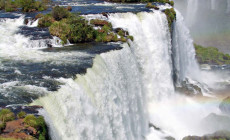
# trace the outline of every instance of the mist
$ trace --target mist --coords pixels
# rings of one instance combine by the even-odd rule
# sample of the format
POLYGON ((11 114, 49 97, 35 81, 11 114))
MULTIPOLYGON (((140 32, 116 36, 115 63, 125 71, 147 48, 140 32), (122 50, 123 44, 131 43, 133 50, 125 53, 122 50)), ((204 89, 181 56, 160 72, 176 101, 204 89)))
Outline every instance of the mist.
POLYGON ((226 53, 230 53, 230 0, 174 0, 175 2, 175 8, 179 10, 181 12, 185 19, 186 25, 189 27, 190 31, 195 43, 205 46, 212 46, 216 47, 221 51, 226 53))

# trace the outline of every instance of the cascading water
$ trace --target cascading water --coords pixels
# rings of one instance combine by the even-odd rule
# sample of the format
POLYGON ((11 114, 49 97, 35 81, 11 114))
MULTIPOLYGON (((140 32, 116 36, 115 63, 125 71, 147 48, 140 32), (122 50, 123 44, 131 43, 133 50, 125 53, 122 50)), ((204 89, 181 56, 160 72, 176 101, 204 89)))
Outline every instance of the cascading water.
POLYGON ((168 27, 168 23, 165 14, 159 11, 154 11, 154 13, 142 13, 134 14, 130 13, 122 14, 114 14, 110 15, 109 19, 112 23, 115 28, 120 27, 128 30, 130 34, 134 36, 135 39, 133 43, 131 43, 131 48, 136 56, 142 71, 144 84, 149 100, 159 99, 158 98, 169 96, 173 93, 174 90, 172 76, 172 71, 171 48, 171 42, 170 33, 168 27), (154 91, 154 94, 151 93, 154 91))
MULTIPOLYGON (((58 91, 34 102, 34 104, 42 105, 47 112, 43 114, 48 122, 51 129, 51 135, 53 139, 93 139, 125 139, 129 140, 136 139, 140 140, 144 138, 158 140, 170 135, 180 139, 184 136, 192 133, 196 134, 190 127, 185 125, 190 124, 192 118, 183 114, 184 111, 188 111, 191 116, 203 109, 197 105, 197 110, 191 113, 187 110, 180 110, 174 113, 172 109, 176 108, 178 99, 183 102, 184 98, 175 96, 173 77, 173 62, 176 61, 176 67, 178 76, 181 80, 190 75, 189 70, 193 71, 198 68, 194 56, 194 49, 187 28, 185 28, 182 22, 182 17, 178 14, 178 20, 175 24, 175 30, 173 34, 173 46, 175 49, 174 59, 172 62, 172 47, 170 34, 167 20, 165 14, 159 11, 155 11, 150 13, 142 12, 137 14, 129 13, 120 13, 112 14, 108 17, 114 28, 120 27, 128 30, 130 34, 134 36, 134 42, 129 41, 130 47, 123 45, 123 50, 109 52, 96 57, 92 68, 88 69, 86 75, 77 75, 77 80, 67 79, 59 79, 59 81, 65 83, 58 91), (161 128, 165 132, 157 131, 152 128, 149 132, 148 124, 149 122, 161 128), (169 123, 168 116, 172 118, 169 123), (162 110, 157 109, 159 106, 162 110)), ((196 122, 213 110, 204 113, 196 119, 196 122)), ((185 103, 194 101, 185 99, 185 103)))
POLYGON ((216 9, 216 0, 211 0, 211 9, 214 10, 216 9))
POLYGON ((227 8, 226 13, 230 13, 230 0, 227 0, 227 8))
POLYGON ((188 26, 192 26, 195 20, 198 9, 199 0, 187 0, 187 7, 186 18, 187 16, 186 21, 186 25, 188 26))
POLYGON ((177 11, 176 10, 177 15, 176 13, 177 17, 173 28, 173 44, 173 53, 174 71, 175 69, 174 73, 176 76, 177 80, 177 84, 179 84, 187 78, 190 77, 195 78, 195 75, 199 75, 200 73, 198 63, 196 62, 195 55, 195 51, 193 43, 193 41, 190 36, 189 31, 183 22, 183 18, 181 14, 177 11))
POLYGON ((52 119, 50 123, 52 134, 52 139, 70 139, 68 140, 84 139, 94 140, 101 139, 108 139, 112 140, 115 139, 130 140, 143 139, 147 132, 148 128, 147 118, 145 108, 145 95, 142 89, 141 77, 138 66, 136 62, 135 57, 128 46, 125 46, 121 51, 114 51, 100 55, 95 58, 93 67, 87 70, 87 74, 83 76, 77 74, 77 79, 74 81, 71 79, 64 80, 65 84, 58 92, 42 98, 36 102, 42 104, 48 113, 47 116, 52 119))

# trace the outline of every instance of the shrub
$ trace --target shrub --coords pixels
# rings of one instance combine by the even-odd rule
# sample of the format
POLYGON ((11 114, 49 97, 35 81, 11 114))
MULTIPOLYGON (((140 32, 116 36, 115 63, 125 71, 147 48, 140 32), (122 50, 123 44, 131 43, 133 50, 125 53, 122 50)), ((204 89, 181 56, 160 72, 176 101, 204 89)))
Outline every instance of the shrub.
POLYGON ((35 18, 36 19, 42 18, 44 15, 40 13, 36 15, 35 18))
POLYGON ((57 7, 54 7, 52 11, 52 15, 55 20, 60 21, 61 19, 69 17, 70 15, 69 11, 63 7, 55 6, 57 7))
POLYGON ((25 123, 28 125, 37 129, 39 136, 39 140, 45 140, 47 136, 47 129, 45 121, 43 117, 42 116, 36 117, 33 115, 27 115, 24 120, 24 124, 25 123))
POLYGON ((17 116, 19 119, 24 118, 26 115, 27 114, 23 111, 22 111, 18 113, 17 116))
POLYGON ((38 27, 48 27, 52 25, 52 23, 56 22, 55 21, 53 17, 50 15, 48 14, 39 19, 38 23, 38 27))
POLYGON ((6 109, 2 109, 0 112, 0 119, 2 122, 6 122, 11 121, 15 119, 14 113, 12 112, 10 111, 12 110, 6 109))
POLYGON ((38 11, 42 11, 47 9, 46 3, 42 1, 32 0, 16 0, 16 3, 21 7, 23 12, 31 12, 38 11))
POLYGON ((176 13, 174 9, 175 8, 170 8, 172 9, 167 9, 164 11, 166 15, 169 27, 170 31, 172 31, 172 29, 171 29, 173 21, 176 19, 176 13))
POLYGON ((67 43, 67 37, 70 33, 71 28, 70 25, 63 21, 58 22, 59 21, 54 22, 49 28, 50 34, 58 37, 63 41, 65 42, 63 43, 67 43))
POLYGON ((6 0, 4 5, 5 7, 5 11, 8 12, 16 11, 17 9, 17 7, 16 2, 11 0, 7 0, 7 2, 6 0))
POLYGON ((36 128, 37 128, 38 124, 37 126, 36 117, 33 115, 27 115, 24 119, 24 123, 25 123, 30 126, 36 128))

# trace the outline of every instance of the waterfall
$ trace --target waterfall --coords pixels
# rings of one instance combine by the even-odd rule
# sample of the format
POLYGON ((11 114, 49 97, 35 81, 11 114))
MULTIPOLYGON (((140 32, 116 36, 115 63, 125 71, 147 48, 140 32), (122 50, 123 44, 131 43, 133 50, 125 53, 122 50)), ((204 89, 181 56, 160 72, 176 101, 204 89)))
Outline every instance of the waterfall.
POLYGON ((211 0, 211 9, 214 10, 216 9, 216 0, 211 0))
POLYGON ((176 75, 177 81, 177 85, 179 84, 187 78, 189 77, 194 79, 196 75, 200 74, 199 71, 199 67, 197 61, 196 63, 195 55, 195 51, 192 38, 190 36, 188 28, 185 26, 183 17, 182 16, 180 12, 176 11, 177 16, 176 19, 174 26, 173 35, 173 48, 174 68, 174 74, 176 75))
POLYGON ((140 72, 136 60, 129 47, 126 44, 123 49, 119 51, 114 51, 99 55, 94 60, 93 68, 88 69, 86 75, 77 75, 77 79, 74 81, 71 79, 60 79, 66 83, 57 93, 51 94, 38 100, 36 104, 42 104, 48 113, 46 118, 51 118, 52 122, 50 122, 51 132, 52 139, 64 139, 75 140, 79 139, 98 140, 104 139, 113 140, 117 139, 128 140, 139 140, 143 139, 147 132, 148 128, 147 118, 145 108, 145 95, 143 92, 140 72))
POLYGON ((186 20, 186 25, 191 26, 192 26, 195 21, 196 17, 196 16, 198 9, 199 0, 189 0, 187 1, 187 5, 186 20))
POLYGON ((128 30, 130 34, 134 36, 135 39, 133 43, 131 43, 131 48, 136 56, 143 73, 143 78, 144 84, 146 91, 149 100, 152 100, 172 95, 174 90, 172 76, 172 72, 171 49, 171 41, 168 26, 167 20, 165 14, 159 11, 154 11, 154 13, 148 13, 144 12, 136 14, 129 13, 123 14, 114 14, 110 15, 109 19, 112 23, 115 28, 120 27, 128 30), (154 90, 154 94, 152 93, 154 90))
POLYGON ((227 8, 226 13, 230 13, 230 0, 227 0, 227 8))
POLYGON ((173 75, 176 73, 179 83, 187 78, 193 79, 199 70, 198 66, 195 59, 195 53, 192 40, 187 29, 184 25, 183 18, 179 12, 177 12, 177 20, 174 24, 172 38, 170 33, 166 16, 163 12, 154 10, 153 12, 128 13, 118 13, 110 14, 108 19, 112 24, 114 28, 122 28, 128 31, 130 35, 134 36, 134 40, 122 45, 123 49, 100 54, 94 60, 93 67, 88 69, 85 75, 77 75, 76 80, 59 78, 58 81, 65 84, 57 91, 37 100, 32 104, 42 105, 46 111, 44 115, 51 130, 51 137, 55 140, 63 139, 70 140, 84 139, 95 140, 107 139, 112 140, 120 139, 125 140, 142 140, 146 139, 151 140, 158 140, 163 139, 167 136, 173 136, 180 139, 189 134, 196 134, 197 131, 201 133, 199 127, 195 127, 200 120, 212 110, 202 112, 205 109, 201 107, 195 102, 182 96, 179 96, 175 93, 173 75), (193 112, 186 108, 177 108, 181 103, 194 105, 196 108, 193 112), (162 129, 161 131, 148 127, 148 122, 162 129), (193 117, 199 112, 201 112, 199 116, 193 117), (192 122, 193 118, 196 123, 192 122))

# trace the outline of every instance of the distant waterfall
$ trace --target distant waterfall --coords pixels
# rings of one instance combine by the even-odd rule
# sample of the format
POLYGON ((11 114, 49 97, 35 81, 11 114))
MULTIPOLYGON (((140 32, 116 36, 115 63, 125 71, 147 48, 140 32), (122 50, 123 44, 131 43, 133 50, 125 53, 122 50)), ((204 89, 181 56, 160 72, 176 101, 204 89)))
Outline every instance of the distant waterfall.
POLYGON ((214 10, 215 10, 216 6, 216 0, 211 0, 211 9, 214 10))
POLYGON ((186 19, 186 23, 188 26, 192 26, 195 21, 196 16, 198 9, 199 0, 187 0, 187 6, 186 19))
POLYGON ((230 0, 227 0, 227 8, 226 12, 229 13, 230 13, 230 0))

